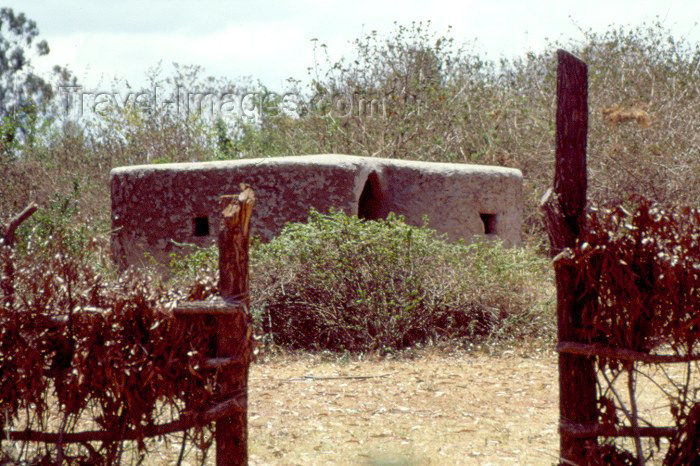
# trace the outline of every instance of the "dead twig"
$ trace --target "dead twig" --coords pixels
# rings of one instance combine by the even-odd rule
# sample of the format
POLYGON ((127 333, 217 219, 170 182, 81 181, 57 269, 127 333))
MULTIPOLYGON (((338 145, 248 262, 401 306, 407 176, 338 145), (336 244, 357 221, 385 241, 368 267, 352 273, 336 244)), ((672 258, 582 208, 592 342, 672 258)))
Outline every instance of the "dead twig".
POLYGON ((395 373, 388 373, 386 374, 370 375, 348 376, 319 376, 307 375, 300 377, 284 379, 286 381, 292 381, 315 380, 361 380, 377 378, 382 378, 389 377, 395 373))
MULTIPOLYGON (((11 250, 14 246, 16 229, 33 214, 39 208, 35 203, 31 203, 21 212, 17 215, 5 226, 3 226, 0 247, 6 247, 11 250)), ((10 309, 14 306, 14 296, 15 292, 14 285, 15 268, 12 256, 10 255, 5 264, 3 276, 0 279, 0 288, 5 302, 10 309)))
POLYGON ((35 213, 38 207, 35 203, 31 203, 11 220, 4 228, 2 240, 4 245, 9 247, 13 247, 15 240, 15 231, 20 225, 35 213))

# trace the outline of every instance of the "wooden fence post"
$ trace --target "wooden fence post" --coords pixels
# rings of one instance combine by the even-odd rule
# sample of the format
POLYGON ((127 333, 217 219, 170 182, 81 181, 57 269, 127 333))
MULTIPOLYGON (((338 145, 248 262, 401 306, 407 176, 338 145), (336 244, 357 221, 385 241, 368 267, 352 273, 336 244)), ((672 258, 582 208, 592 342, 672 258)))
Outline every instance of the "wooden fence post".
POLYGON ((244 409, 216 420, 215 432, 217 465, 247 465, 247 389, 248 369, 252 348, 252 325, 249 310, 248 257, 250 219, 254 202, 253 190, 241 184, 242 192, 239 196, 221 196, 222 213, 219 236, 219 278, 220 295, 223 300, 241 303, 242 311, 217 317, 217 358, 240 357, 243 363, 223 366, 218 376, 219 384, 219 393, 222 399, 234 397, 244 409))
MULTIPOLYGON (((585 221, 586 192, 587 188, 586 157, 586 144, 588 120, 587 91, 587 67, 585 63, 566 51, 558 50, 557 102, 556 125, 556 160, 554 188, 547 191, 541 203, 550 240, 552 257, 564 250, 574 246, 585 221)), ((563 464, 585 464, 586 448, 596 441, 596 436, 573 435, 572 430, 565 428, 568 424, 581 425, 594 425, 597 420, 596 376, 593 356, 559 353, 560 459, 563 464)), ((580 291, 575 288, 576 269, 558 264, 554 259, 557 294, 558 342, 577 342, 583 304, 580 291)))

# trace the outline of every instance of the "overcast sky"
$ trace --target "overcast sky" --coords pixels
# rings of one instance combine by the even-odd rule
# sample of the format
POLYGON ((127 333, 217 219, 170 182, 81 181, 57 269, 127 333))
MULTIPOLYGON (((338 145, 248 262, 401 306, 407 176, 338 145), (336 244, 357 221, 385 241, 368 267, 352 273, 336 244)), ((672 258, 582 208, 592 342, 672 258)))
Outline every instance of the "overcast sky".
POLYGON ((114 77, 125 78, 135 85, 144 84, 146 71, 161 62, 168 73, 172 62, 202 65, 208 74, 227 77, 252 76, 273 89, 282 89, 287 77, 306 78, 306 68, 314 63, 312 39, 325 43, 334 58, 352 55, 351 41, 373 30, 383 33, 391 32, 395 21, 401 24, 430 20, 436 33, 445 32, 448 25, 453 27, 452 35, 459 42, 470 43, 476 40, 476 49, 495 59, 544 49, 545 38, 566 40, 583 38, 579 28, 603 31, 611 24, 634 25, 658 19, 677 36, 700 43, 700 0, 621 0, 551 1, 524 0, 402 1, 357 0, 347 1, 299 0, 294 1, 262 0, 248 2, 215 0, 61 0, 11 0, 4 5, 25 13, 37 22, 42 36, 50 44, 51 54, 35 61, 36 68, 45 70, 56 64, 67 65, 86 87, 105 85, 114 77))

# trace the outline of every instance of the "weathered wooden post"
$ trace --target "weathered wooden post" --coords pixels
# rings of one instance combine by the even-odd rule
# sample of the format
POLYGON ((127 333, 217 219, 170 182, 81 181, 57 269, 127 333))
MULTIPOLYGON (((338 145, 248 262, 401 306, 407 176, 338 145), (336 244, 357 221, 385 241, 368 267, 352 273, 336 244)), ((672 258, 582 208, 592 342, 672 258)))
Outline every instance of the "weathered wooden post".
MULTIPOLYGON (((585 221, 586 192, 587 188, 586 157, 586 144, 588 117, 587 94, 587 67, 584 62, 566 51, 558 50, 557 102, 556 125, 556 160, 554 188, 547 191, 541 203, 549 237, 555 270, 557 295, 558 343, 577 342, 583 304, 575 284, 576 270, 559 262, 557 256, 566 249, 574 246, 585 221)), ((580 426, 594 426, 597 420, 596 393, 596 377, 593 356, 559 353, 560 421, 560 459, 563 464, 585 464, 586 447, 596 441, 594 430, 581 430, 580 426)))
POLYGON ((242 193, 237 196, 221 196, 222 213, 219 236, 219 280, 220 294, 223 301, 239 307, 240 311, 221 314, 217 317, 217 358, 238 358, 240 363, 223 365, 218 375, 219 385, 219 393, 222 399, 234 398, 243 409, 237 410, 217 420, 215 433, 217 465, 240 465, 247 464, 247 384, 249 363, 252 350, 252 325, 249 310, 249 291, 248 268, 249 227, 254 201, 253 191, 247 186, 241 185, 242 193))

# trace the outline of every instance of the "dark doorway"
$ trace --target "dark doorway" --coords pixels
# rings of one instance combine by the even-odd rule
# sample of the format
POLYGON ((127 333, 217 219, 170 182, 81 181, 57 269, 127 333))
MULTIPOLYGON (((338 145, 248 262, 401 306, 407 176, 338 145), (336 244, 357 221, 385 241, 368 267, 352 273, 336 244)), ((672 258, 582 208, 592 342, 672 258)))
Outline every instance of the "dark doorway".
POLYGON ((482 222, 484 226, 484 233, 487 235, 492 235, 497 233, 497 215, 489 213, 480 213, 480 217, 482 222))
POLYGON ((376 172, 371 172, 367 179, 359 200, 358 211, 358 217, 362 219, 371 220, 381 219, 385 217, 385 212, 383 211, 382 192, 379 178, 376 172))

